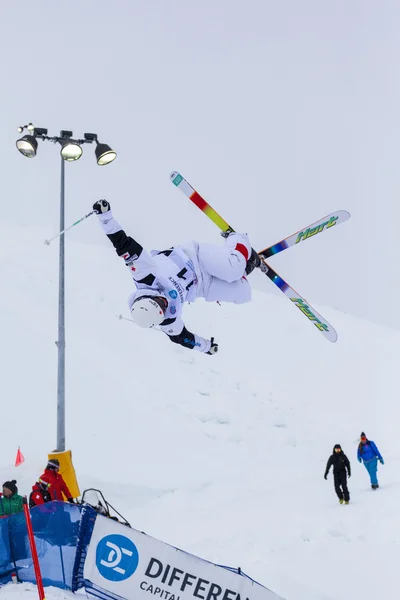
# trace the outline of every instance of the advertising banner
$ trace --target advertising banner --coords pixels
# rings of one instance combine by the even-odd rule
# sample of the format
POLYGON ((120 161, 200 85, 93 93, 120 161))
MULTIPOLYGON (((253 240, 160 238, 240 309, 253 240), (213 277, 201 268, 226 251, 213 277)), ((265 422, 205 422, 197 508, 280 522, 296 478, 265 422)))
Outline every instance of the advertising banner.
POLYGON ((84 569, 85 586, 87 593, 102 598, 123 598, 128 600, 283 600, 271 591, 248 578, 184 552, 140 532, 103 517, 97 517, 87 554, 84 569))

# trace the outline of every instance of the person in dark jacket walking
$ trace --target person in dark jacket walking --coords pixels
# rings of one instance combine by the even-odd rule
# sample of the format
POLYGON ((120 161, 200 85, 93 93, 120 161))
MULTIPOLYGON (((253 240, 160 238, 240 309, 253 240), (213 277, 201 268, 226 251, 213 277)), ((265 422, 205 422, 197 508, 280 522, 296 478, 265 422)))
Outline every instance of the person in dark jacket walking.
POLYGON ((379 487, 377 476, 377 465, 378 459, 383 466, 384 461, 375 443, 367 438, 364 432, 361 432, 360 441, 357 452, 357 456, 359 463, 364 462, 364 465, 369 474, 371 483, 371 488, 375 490, 379 487))
POLYGON ((335 490, 341 504, 346 503, 344 504, 349 504, 350 498, 350 494, 347 485, 347 476, 351 477, 351 469, 349 460, 342 450, 340 444, 336 444, 333 449, 333 453, 329 458, 326 467, 324 477, 326 481, 331 466, 333 466, 334 484, 335 490))
POLYGON ((8 481, 3 484, 3 495, 0 494, 0 516, 7 516, 15 514, 19 512, 23 511, 23 497, 18 494, 18 489, 16 484, 16 480, 11 480, 13 481, 8 481))

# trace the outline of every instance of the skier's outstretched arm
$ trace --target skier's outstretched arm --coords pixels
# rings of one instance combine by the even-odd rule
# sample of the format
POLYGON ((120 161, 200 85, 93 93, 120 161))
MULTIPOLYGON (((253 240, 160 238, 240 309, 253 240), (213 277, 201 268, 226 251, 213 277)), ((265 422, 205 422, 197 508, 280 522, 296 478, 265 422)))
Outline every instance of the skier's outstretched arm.
POLYGON ((324 477, 326 480, 328 475, 328 474, 333 463, 333 459, 331 455, 327 463, 325 472, 324 477))
POLYGON ((188 331, 183 322, 180 318, 176 319, 170 319, 169 322, 159 327, 169 337, 172 342, 179 344, 189 349, 198 351, 209 354, 215 354, 218 350, 218 344, 215 343, 213 338, 208 340, 188 331))
POLYGON ((131 275, 135 282, 151 286, 155 278, 155 267, 153 259, 145 249, 135 240, 126 234, 120 225, 113 216, 109 202, 105 200, 99 200, 93 206, 93 211, 97 214, 103 230, 112 243, 118 255, 124 258, 126 265, 130 268, 131 275))

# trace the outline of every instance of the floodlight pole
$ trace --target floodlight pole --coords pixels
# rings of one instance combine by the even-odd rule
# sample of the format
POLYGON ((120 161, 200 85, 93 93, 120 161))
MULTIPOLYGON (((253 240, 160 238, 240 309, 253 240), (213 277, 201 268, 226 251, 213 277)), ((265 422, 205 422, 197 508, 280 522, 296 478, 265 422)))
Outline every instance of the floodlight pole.
MULTIPOLYGON (((65 236, 61 235, 59 239, 59 286, 58 319, 58 339, 56 343, 58 350, 58 370, 57 393, 57 451, 61 452, 65 450, 65 344, 65 246, 65 236)), ((60 199, 60 231, 63 231, 65 227, 65 161, 61 156, 61 176, 60 199)))
MULTIPOLYGON (((69 143, 74 146, 80 146, 84 144, 96 144, 95 154, 98 165, 107 165, 116 158, 116 153, 107 144, 99 143, 97 133, 84 133, 84 139, 73 139, 73 131, 62 130, 59 136, 48 136, 47 128, 36 128, 30 123, 18 128, 20 134, 26 129, 29 133, 16 142, 17 148, 24 156, 31 158, 36 155, 37 145, 37 140, 50 141, 54 143, 60 143, 63 147, 61 154, 60 210, 60 233, 64 233, 65 227, 65 160, 72 161, 79 159, 82 153, 77 155, 63 154, 64 144, 69 143), (25 148, 18 143, 25 142, 25 148)), ((59 235, 59 287, 58 310, 58 339, 56 343, 58 350, 57 402, 57 451, 61 452, 65 451, 65 349, 66 345, 65 338, 65 235, 59 235)), ((89 213, 86 218, 93 213, 89 213)))

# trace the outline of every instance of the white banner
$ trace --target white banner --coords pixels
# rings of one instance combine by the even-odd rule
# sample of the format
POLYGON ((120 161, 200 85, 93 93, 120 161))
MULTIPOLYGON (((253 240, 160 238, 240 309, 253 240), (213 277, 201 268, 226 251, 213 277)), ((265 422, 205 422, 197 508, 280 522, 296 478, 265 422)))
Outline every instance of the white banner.
POLYGON ((248 578, 184 552, 142 533, 102 516, 97 516, 84 567, 84 575, 87 593, 103 598, 123 598, 127 600, 283 600, 266 588, 248 578))

